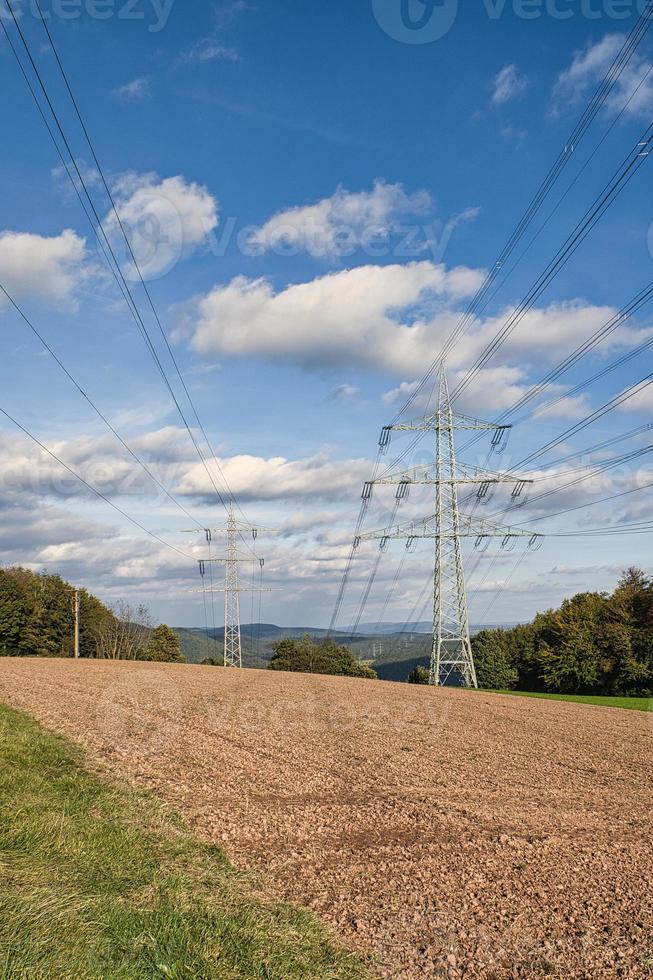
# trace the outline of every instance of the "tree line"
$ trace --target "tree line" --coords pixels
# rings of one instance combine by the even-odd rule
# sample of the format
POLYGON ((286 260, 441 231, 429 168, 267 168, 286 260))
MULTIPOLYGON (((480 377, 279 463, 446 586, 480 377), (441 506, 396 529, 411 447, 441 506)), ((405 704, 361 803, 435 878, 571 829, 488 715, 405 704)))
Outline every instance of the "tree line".
POLYGON ((268 666, 268 670, 352 677, 364 679, 376 679, 377 675, 370 667, 357 661, 349 647, 338 644, 329 636, 317 641, 307 634, 300 638, 287 638, 277 641, 273 646, 273 655, 268 666))
MULTIPOLYGON (((43 657, 72 657, 74 653, 74 588, 57 574, 37 573, 20 567, 0 569, 0 656, 43 657)), ((113 607, 107 606, 85 589, 79 589, 79 644, 81 657, 112 660, 144 660, 166 662, 182 662, 178 636, 167 625, 156 626, 146 606, 119 602, 113 607)))
POLYGON ((534 692, 618 696, 653 697, 653 580, 639 569, 631 568, 622 577, 613 593, 580 593, 562 603, 561 608, 538 614, 531 623, 508 629, 483 630, 471 639, 479 686, 489 689, 521 690, 534 692))

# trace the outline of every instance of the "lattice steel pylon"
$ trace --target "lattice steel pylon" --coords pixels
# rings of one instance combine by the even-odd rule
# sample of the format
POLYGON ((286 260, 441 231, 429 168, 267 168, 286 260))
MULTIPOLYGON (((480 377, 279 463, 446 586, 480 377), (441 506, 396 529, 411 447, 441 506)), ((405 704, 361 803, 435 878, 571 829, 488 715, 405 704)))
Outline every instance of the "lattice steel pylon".
MULTIPOLYGON (((460 514, 458 503, 458 485, 463 484, 478 484, 478 500, 486 500, 492 484, 514 483, 513 499, 520 498, 529 481, 508 473, 495 473, 464 465, 456 465, 455 430, 494 431, 493 444, 498 445, 509 427, 497 425, 454 412, 451 405, 445 371, 442 365, 438 377, 437 408, 434 414, 417 420, 386 427, 381 438, 381 447, 388 446, 392 431, 433 431, 435 439, 434 463, 378 478, 373 483, 399 485, 405 495, 412 484, 433 485, 435 492, 435 511, 433 516, 420 522, 408 522, 380 532, 370 532, 360 536, 360 541, 380 538, 383 549, 391 538, 406 538, 409 549, 418 537, 435 539, 433 598, 433 632, 430 669, 430 684, 439 686, 454 682, 469 687, 478 687, 470 639, 469 618, 461 544, 461 538, 474 537, 478 543, 487 538, 501 538, 503 546, 513 538, 525 537, 532 546, 542 537, 530 531, 501 527, 486 520, 460 514)), ((371 485, 367 484, 364 495, 371 496, 371 485)))
POLYGON ((240 607, 240 596, 242 592, 270 592, 267 588, 244 587, 240 585, 239 566, 242 562, 259 564, 262 573, 265 563, 264 559, 257 556, 247 557, 239 552, 238 539, 244 540, 244 532, 250 533, 255 541, 261 528, 250 525, 240 521, 235 517, 233 505, 229 506, 226 528, 208 528, 204 530, 209 548, 209 558, 198 561, 203 583, 207 564, 218 563, 225 563, 225 579, 224 588, 203 587, 202 593, 224 593, 224 667, 243 668, 241 634, 240 607), (227 552, 224 557, 210 557, 210 549, 214 533, 227 534, 227 552))
POLYGON ((242 668, 242 656, 240 618, 240 588, 239 583, 237 538, 239 531, 232 507, 230 509, 227 522, 227 555, 225 565, 224 633, 224 660, 225 666, 242 668))

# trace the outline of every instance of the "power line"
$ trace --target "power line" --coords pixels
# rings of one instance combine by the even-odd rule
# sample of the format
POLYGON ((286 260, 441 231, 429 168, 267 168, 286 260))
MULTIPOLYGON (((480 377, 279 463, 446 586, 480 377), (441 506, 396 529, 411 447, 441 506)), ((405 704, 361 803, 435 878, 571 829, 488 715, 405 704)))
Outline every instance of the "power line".
POLYGON ((172 544, 166 541, 150 530, 122 509, 103 493, 87 481, 55 453, 44 444, 30 431, 8 412, 0 406, 0 412, 3 416, 20 430, 44 452, 52 458, 86 488, 107 504, 141 531, 148 535, 161 544, 177 553, 186 560, 193 561, 193 557, 188 555, 172 544))
MULTIPOLYGON (((629 319, 653 299, 653 283, 650 283, 612 317, 557 365, 497 417, 496 422, 505 422, 521 408, 536 398, 553 382, 557 380, 629 319)), ((522 422, 566 399, 575 395, 599 381, 615 370, 649 350, 653 345, 653 338, 649 338, 637 347, 609 363, 589 378, 541 404, 516 420, 515 424, 522 422)), ((479 440, 477 436, 466 443, 463 449, 467 449, 479 440)))
POLYGON ((623 392, 615 396, 574 425, 570 427, 560 435, 551 440, 538 450, 530 454, 515 465, 525 467, 570 437, 576 435, 599 419, 608 414, 648 388, 653 382, 653 372, 631 386, 623 392))
POLYGON ((397 414, 394 421, 398 420, 416 399, 470 322, 487 296, 490 288, 536 215, 550 191, 573 156, 583 138, 646 34, 653 14, 653 4, 650 0, 631 31, 556 159, 491 269, 438 356, 397 414))
POLYGON ((90 397, 27 315, 8 292, 4 285, 0 281, 0 291, 58 366, 67 378, 108 429, 123 447, 138 464, 153 482, 186 516, 200 527, 203 526, 166 487, 157 478, 147 465, 122 437, 109 420, 90 397))
MULTIPOLYGON (((150 308, 187 399, 191 407, 195 419, 228 492, 231 502, 238 506, 237 502, 231 490, 199 416, 195 405, 169 341, 136 257, 130 240, 118 211, 114 197, 100 162, 61 59, 41 9, 39 0, 35 0, 46 35, 85 138, 91 152, 93 160, 101 179, 115 217, 128 249, 130 257, 136 270, 150 308)), ((238 507, 242 515, 242 509, 238 507)))
MULTIPOLYGON (((109 262, 110 271, 119 284, 124 298, 178 412, 220 502, 228 510, 227 502, 217 484, 165 371, 116 256, 66 135, 12 6, 11 0, 7 0, 7 6, 33 71, 64 145, 97 224, 97 229, 86 207, 82 205, 94 233, 98 237, 98 228, 103 240, 103 254, 107 259, 107 249, 114 262, 109 262)), ((78 187, 31 84, 2 18, 0 24, 54 145, 78 197, 80 197, 78 187)), ((71 97, 93 155, 97 157, 70 89, 71 97)), ((155 309, 152 309, 162 332, 175 367, 179 369, 155 309)), ((217 468, 221 472, 219 462, 207 439, 208 447, 217 468)), ((128 248, 133 256, 130 242, 118 217, 128 248)), ((194 414, 197 415, 194 404, 181 377, 194 414)), ((52 46, 63 73, 63 68, 53 44, 52 46)), ((153 305, 149 292, 143 282, 149 301, 153 305)), ((134 258, 135 266, 142 277, 138 264, 134 258)), ((228 487, 229 499, 234 499, 228 487)), ((200 423, 202 434, 207 436, 200 423)), ((116 206, 111 196, 112 208, 116 206)), ((47 26, 42 20, 48 35, 47 26)))
MULTIPOLYGON (((546 520, 571 513, 628 496, 646 489, 653 487, 653 481, 638 487, 602 498, 599 500, 591 501, 572 507, 566 509, 553 514, 544 515, 538 520, 546 520)), ((522 526, 529 522, 522 522, 523 523, 515 526, 522 526)))
MULTIPOLYGON (((449 349, 465 329, 477 310, 487 301, 487 293, 506 260, 514 250, 564 168, 613 88, 647 31, 653 10, 653 3, 649 2, 595 93, 568 141, 565 145, 497 261, 478 291, 441 352, 395 417, 395 423, 421 392, 439 365, 443 364, 449 349)), ((568 260, 617 195, 630 180, 629 176, 621 187, 619 182, 611 191, 611 196, 603 202, 591 218, 582 235, 575 244, 569 246, 561 264, 568 260)), ((352 545, 342 578, 331 620, 331 630, 338 617, 351 571, 356 548, 352 545)), ((354 534, 354 542, 360 533, 365 515, 365 508, 362 504, 354 534)), ((591 155, 591 160, 615 124, 615 120, 591 155)), ((403 453, 400 460, 420 441, 418 435, 403 453)), ((378 454, 373 473, 373 480, 377 474, 382 452, 378 454)), ((618 115, 623 113, 634 96, 634 91, 618 115)), ((555 276, 550 276, 541 286, 541 292, 555 276)), ((642 86, 648 76, 648 71, 640 81, 636 91, 642 86)), ((531 305, 536 301, 536 295, 532 300, 531 305)), ((499 343, 490 354, 498 349, 499 343)))
POLYGON ((653 124, 650 124, 612 177, 582 217, 564 243, 532 286, 526 296, 466 373, 452 394, 452 399, 459 398, 483 368, 503 345, 543 292, 554 280, 588 235, 641 168, 649 155, 653 136, 653 124))
POLYGON ((559 538, 576 537, 595 537, 628 535, 653 532, 653 520, 647 521, 628 523, 623 525, 602 527, 577 531, 552 533, 547 536, 551 537, 559 538))

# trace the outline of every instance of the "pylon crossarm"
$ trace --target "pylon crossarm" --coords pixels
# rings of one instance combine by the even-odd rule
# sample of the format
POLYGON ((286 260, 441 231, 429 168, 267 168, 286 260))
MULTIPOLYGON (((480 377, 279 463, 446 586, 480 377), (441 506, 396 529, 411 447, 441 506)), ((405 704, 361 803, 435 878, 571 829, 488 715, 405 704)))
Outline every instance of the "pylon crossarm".
POLYGON ((459 515, 458 526, 442 526, 438 528, 436 515, 419 521, 412 521, 403 523, 391 528, 371 531, 360 535, 360 542, 383 539, 398 539, 476 537, 486 537, 503 538, 507 536, 517 538, 544 538, 542 534, 529 530, 507 526, 501 526, 484 519, 459 515))
POLYGON ((464 463, 458 463, 455 475, 438 477, 436 463, 434 462, 399 472, 380 477, 373 481, 374 485, 402 485, 477 484, 504 484, 525 485, 534 483, 534 480, 513 474, 490 471, 464 463))
POLYGON ((236 557, 223 556, 219 557, 215 557, 203 559, 204 564, 215 563, 224 563, 230 561, 234 561, 234 562, 255 564, 259 562, 260 560, 258 556, 250 558, 246 557, 236 557))
POLYGON ((441 411, 435 414, 385 427, 384 432, 399 431, 426 431, 440 429, 441 431, 462 430, 493 431, 509 431, 513 426, 489 422, 458 413, 441 411))
POLYGON ((268 532, 272 533, 276 531, 276 528, 265 527, 261 525, 252 525, 239 521, 234 518, 233 528, 227 527, 193 528, 195 529, 181 529, 180 533, 189 534, 200 534, 205 535, 207 531, 213 534, 228 534, 230 530, 234 530, 238 532, 244 531, 253 532, 268 532))
MULTIPOLYGON (((274 591, 281 591, 281 589, 265 588, 267 587, 259 588, 240 587, 237 589, 228 591, 235 591, 239 593, 268 593, 274 591)), ((184 590, 188 593, 193 594, 203 594, 218 593, 223 594, 227 591, 225 588, 217 587, 212 588, 200 589, 192 589, 184 590)))

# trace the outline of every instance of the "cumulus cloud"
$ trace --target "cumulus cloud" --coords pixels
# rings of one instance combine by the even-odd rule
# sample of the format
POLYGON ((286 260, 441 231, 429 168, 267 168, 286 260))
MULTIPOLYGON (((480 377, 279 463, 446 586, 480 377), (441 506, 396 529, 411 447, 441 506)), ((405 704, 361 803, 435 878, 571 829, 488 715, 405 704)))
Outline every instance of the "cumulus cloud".
MULTIPOLYGON (((370 461, 361 459, 340 461, 330 459, 324 452, 308 458, 295 460, 278 457, 268 459, 244 455, 218 460, 219 467, 233 493, 241 500, 267 500, 314 497, 336 497, 347 494, 362 484, 370 470, 370 461)), ((211 496, 214 491, 205 469, 199 462, 187 472, 178 489, 183 495, 211 496)))
MULTIPOLYGON (((491 407, 495 413, 511 405, 527 391, 526 374, 524 368, 516 366, 503 366, 486 368, 480 371, 465 391, 458 407, 467 412, 480 412, 491 407)), ((402 404, 417 391, 420 381, 404 382, 384 394, 382 400, 389 405, 402 404)), ((424 386, 413 400, 413 411, 417 413, 426 412, 433 407, 432 402, 434 396, 433 385, 424 386)), ((449 385, 451 392, 465 376, 466 371, 456 370, 449 373, 449 385)))
POLYGON ((17 497, 8 499, 5 493, 3 500, 3 519, 0 523, 0 551, 6 560, 13 555, 19 562, 28 551, 38 556, 43 549, 53 545, 72 544, 91 539, 100 540, 110 539, 115 536, 116 530, 70 513, 62 508, 42 505, 37 507, 26 506, 25 501, 17 497))
MULTIPOLYGON (((207 466, 220 486, 227 484, 238 499, 268 501, 301 498, 337 498, 341 493, 351 499, 352 488, 358 489, 371 469, 371 462, 361 459, 336 460, 324 451, 308 458, 290 459, 281 457, 267 458, 244 455, 207 459, 207 466)), ((89 484, 111 498, 132 498, 148 506, 154 501, 167 506, 168 502, 160 488, 110 434, 99 436, 85 435, 69 440, 45 441, 51 450, 89 484)), ((95 500, 94 495, 50 456, 40 450, 25 435, 0 433, 0 489, 5 500, 42 501, 46 499, 63 500, 79 497, 95 500)), ((174 494, 215 500, 215 487, 204 466, 197 458, 185 430, 175 427, 167 427, 130 438, 130 445, 160 482, 174 494)))
MULTIPOLYGON (((43 440, 50 450, 91 486, 112 498, 122 497, 168 505, 164 493, 113 436, 107 433, 102 435, 81 435, 68 440, 43 440)), ((95 502, 96 496, 52 457, 40 449, 28 438, 20 434, 0 433, 0 491, 7 500, 37 501, 82 498, 95 502)), ((169 487, 182 477, 195 458, 185 429, 170 426, 129 438, 129 444, 163 485, 169 487)))
MULTIPOLYGON (((458 322, 463 303, 483 282, 483 270, 437 265, 426 261, 400 266, 363 266, 335 273, 277 291, 268 280, 239 277, 194 301, 175 337, 189 336, 192 348, 203 355, 251 356, 273 361, 289 361, 308 368, 327 365, 357 366, 394 375, 403 385, 386 396, 388 403, 411 393, 411 385, 436 358, 458 322)), ((481 406, 508 407, 530 386, 532 369, 558 361, 561 353, 577 347, 615 314, 614 308, 595 306, 577 300, 528 311, 503 345, 500 356, 480 372, 465 394, 467 408, 481 406)), ((514 309, 509 307, 496 316, 472 321, 448 358, 453 387, 504 326, 514 309)), ((642 334, 624 327, 614 332, 600 349, 631 345, 642 334)), ((563 415, 582 410, 582 402, 568 400, 550 411, 563 415)))
MULTIPOLYGON (((418 370, 423 367, 426 352, 432 355, 438 332, 430 325, 434 309, 445 302, 449 304, 474 293, 482 281, 484 273, 464 267, 447 270, 444 266, 425 261, 401 266, 365 266, 332 274, 276 292, 269 280, 238 277, 225 286, 218 286, 194 303, 184 328, 191 333, 192 348, 203 354, 251 355, 273 360, 287 360, 307 366, 322 364, 356 364, 386 370, 418 370)), ((436 318, 442 329, 453 328, 453 314, 445 311, 436 318)))
MULTIPOLYGON (((138 174, 132 172, 121 175, 113 184, 118 211, 144 279, 155 279, 170 271, 178 261, 185 258, 202 245, 218 225, 218 203, 206 187, 194 182, 189 182, 181 175, 161 179, 155 173, 138 174)), ((127 248, 115 215, 111 211, 105 219, 105 227, 122 259, 125 274, 135 280, 139 278, 127 248)))
POLYGON ((68 228, 58 236, 46 237, 25 232, 5 231, 0 233, 0 278, 14 299, 37 298, 55 303, 64 307, 75 306, 78 289, 88 274, 85 264, 86 256, 85 240, 68 228))
POLYGON ((508 64, 502 68, 494 78, 492 84, 492 105, 499 106, 515 100, 524 94, 529 84, 528 80, 519 70, 515 64, 508 64))
MULTIPOLYGON (((603 78, 615 59, 625 40, 625 34, 608 34, 598 42, 576 53, 569 67, 560 74, 556 81, 553 92, 553 107, 557 112, 566 105, 582 100, 603 78)), ((606 109, 613 113, 620 112, 626 103, 625 113, 632 116, 648 114, 653 106, 653 76, 651 72, 651 62, 636 53, 624 69, 606 99, 606 109)))
POLYGON ((343 248, 350 249, 388 236, 407 215, 420 215, 428 213, 433 207, 432 197, 424 190, 409 195, 401 184, 389 184, 377 179, 371 191, 351 192, 339 187, 333 195, 314 204, 288 209, 276 214, 250 235, 249 244, 262 250, 287 249, 306 252, 314 257, 332 257, 342 254, 343 248))

